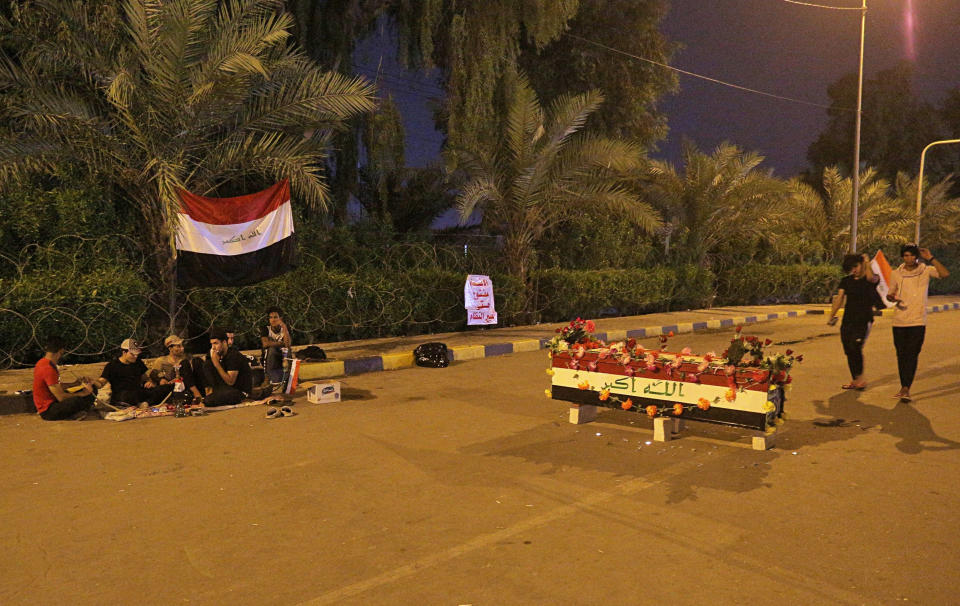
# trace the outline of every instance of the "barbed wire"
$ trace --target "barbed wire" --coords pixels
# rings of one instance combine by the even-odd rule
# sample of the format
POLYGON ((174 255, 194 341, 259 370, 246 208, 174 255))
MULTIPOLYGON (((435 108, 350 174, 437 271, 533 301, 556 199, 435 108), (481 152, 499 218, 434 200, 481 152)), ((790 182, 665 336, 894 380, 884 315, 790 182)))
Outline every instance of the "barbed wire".
MULTIPOLYGON (((465 237, 463 241, 445 245, 422 242, 385 243, 374 247, 333 247, 332 254, 301 249, 301 267, 287 274, 252 286, 203 288, 177 291, 173 322, 191 350, 206 351, 206 333, 214 326, 233 329, 241 349, 258 349, 260 328, 266 325, 266 308, 276 305, 283 309, 296 345, 377 337, 385 337, 458 330, 464 328, 463 279, 467 273, 497 274, 496 240, 465 237)), ((79 235, 61 236, 44 245, 30 244, 14 255, 0 255, 0 368, 31 366, 41 354, 45 339, 54 334, 66 339, 71 359, 86 362, 102 361, 116 354, 123 338, 137 338, 151 356, 164 354, 162 343, 171 319, 163 295, 156 292, 148 278, 149 268, 163 265, 145 256, 136 240, 117 234, 92 238, 79 235)), ((503 321, 511 321, 521 313, 508 307, 498 310, 503 321)), ((510 301, 509 288, 504 289, 505 301, 510 301)))

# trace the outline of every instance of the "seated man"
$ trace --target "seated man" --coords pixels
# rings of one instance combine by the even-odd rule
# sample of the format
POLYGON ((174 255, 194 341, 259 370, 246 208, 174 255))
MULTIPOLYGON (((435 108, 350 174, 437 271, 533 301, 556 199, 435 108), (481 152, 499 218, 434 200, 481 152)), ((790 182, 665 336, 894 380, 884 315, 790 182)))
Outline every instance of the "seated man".
POLYGON ((211 407, 233 405, 237 404, 247 397, 251 390, 251 372, 249 363, 239 351, 229 346, 227 333, 222 329, 211 329, 210 334, 211 349, 204 364, 205 388, 206 393, 205 405, 211 407))
POLYGON ((196 400, 202 399, 202 395, 194 375, 192 357, 185 353, 183 341, 178 335, 170 335, 163 341, 168 350, 168 355, 157 358, 151 362, 148 372, 151 381, 158 385, 174 384, 174 391, 176 391, 175 383, 177 378, 181 379, 184 387, 184 393, 196 400))
POLYGON ((115 404, 138 405, 136 404, 154 406, 162 402, 173 389, 173 384, 158 385, 149 378, 146 366, 143 361, 138 359, 142 348, 132 339, 125 339, 121 344, 121 355, 107 363, 96 383, 101 387, 109 383, 112 390, 111 402, 115 404))
POLYGON ((267 310, 268 325, 262 327, 260 331, 262 351, 262 362, 267 379, 272 383, 280 383, 283 379, 283 369, 284 357, 282 349, 291 347, 292 341, 287 325, 283 319, 281 310, 277 307, 272 307, 267 310))
POLYGON ((45 355, 35 364, 33 378, 33 400, 38 413, 45 420, 49 421, 67 419, 82 420, 95 402, 91 383, 86 379, 80 379, 81 389, 71 394, 68 390, 69 386, 60 383, 60 377, 57 364, 65 352, 65 345, 61 338, 54 336, 49 339, 45 345, 45 355))

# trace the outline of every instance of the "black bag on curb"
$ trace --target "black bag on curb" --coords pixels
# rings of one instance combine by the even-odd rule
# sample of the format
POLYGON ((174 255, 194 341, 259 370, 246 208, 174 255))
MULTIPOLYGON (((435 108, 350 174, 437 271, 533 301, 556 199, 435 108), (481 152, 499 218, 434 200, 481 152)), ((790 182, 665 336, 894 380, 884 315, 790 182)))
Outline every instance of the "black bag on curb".
POLYGON ((298 358, 305 361, 322 361, 328 359, 323 349, 315 345, 311 345, 302 349, 294 354, 298 358))
POLYGON ((414 353, 414 361, 417 366, 435 368, 441 368, 449 366, 448 353, 448 347, 443 343, 433 342, 422 344, 415 348, 414 353))

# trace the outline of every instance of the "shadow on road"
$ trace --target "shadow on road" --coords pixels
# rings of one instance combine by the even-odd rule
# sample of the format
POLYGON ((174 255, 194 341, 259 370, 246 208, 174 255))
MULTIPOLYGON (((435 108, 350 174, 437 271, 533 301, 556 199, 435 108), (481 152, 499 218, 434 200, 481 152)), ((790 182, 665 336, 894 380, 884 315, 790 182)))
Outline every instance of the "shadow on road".
MULTIPOLYGON (((827 400, 813 400, 817 414, 830 415, 825 419, 816 419, 808 426, 800 428, 792 437, 807 446, 854 438, 861 433, 873 428, 878 428, 879 432, 899 439, 895 448, 906 454, 917 454, 925 450, 930 451, 960 449, 960 443, 940 436, 934 430, 929 420, 918 411, 912 404, 898 401, 892 409, 879 406, 861 401, 865 393, 850 391, 835 395, 827 400)), ((871 393, 868 397, 881 397, 876 393, 871 393)))

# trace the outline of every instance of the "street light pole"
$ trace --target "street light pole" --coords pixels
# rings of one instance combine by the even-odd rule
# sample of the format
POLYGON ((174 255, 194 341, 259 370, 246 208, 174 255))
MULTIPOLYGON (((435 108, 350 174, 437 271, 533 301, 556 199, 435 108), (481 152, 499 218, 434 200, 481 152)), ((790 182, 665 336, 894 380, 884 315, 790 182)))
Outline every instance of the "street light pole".
POLYGON ((919 246, 920 238, 920 224, 922 205, 923 179, 924 174, 925 154, 933 146, 944 144, 960 143, 960 139, 951 139, 947 140, 941 140, 935 141, 925 146, 921 154, 920 167, 918 178, 918 190, 916 204, 916 225, 914 242, 919 246))
POLYGON ((866 0, 862 0, 859 57, 857 102, 855 124, 854 160, 851 173, 852 181, 851 228, 850 254, 855 254, 857 250, 858 211, 860 182, 859 170, 860 158, 861 115, 862 101, 863 75, 864 44, 865 36, 866 0))

